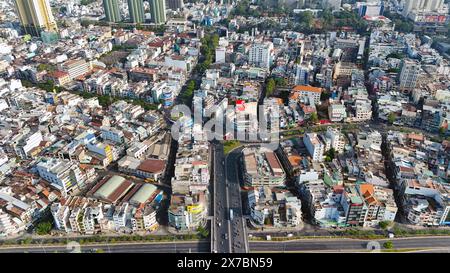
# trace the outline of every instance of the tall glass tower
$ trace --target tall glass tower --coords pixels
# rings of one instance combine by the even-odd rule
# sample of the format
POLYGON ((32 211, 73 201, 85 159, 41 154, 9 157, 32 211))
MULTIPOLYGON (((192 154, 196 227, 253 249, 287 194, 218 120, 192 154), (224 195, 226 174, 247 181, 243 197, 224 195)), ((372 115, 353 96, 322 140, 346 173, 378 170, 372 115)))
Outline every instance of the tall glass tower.
POLYGON ((164 24, 166 21, 166 9, 165 0, 149 0, 150 5, 151 19, 153 23, 158 24, 164 24))
POLYGON ((54 19, 49 2, 49 0, 16 0, 15 2, 18 15, 21 25, 26 33, 35 36, 40 36, 41 31, 57 31, 57 25, 54 19))
POLYGON ((120 22, 121 20, 118 0, 103 0, 103 6, 105 11, 106 19, 109 22, 120 22))
POLYGON ((143 23, 145 19, 144 16, 144 11, 143 0, 128 0, 128 7, 130 16, 130 20, 134 23, 143 23))

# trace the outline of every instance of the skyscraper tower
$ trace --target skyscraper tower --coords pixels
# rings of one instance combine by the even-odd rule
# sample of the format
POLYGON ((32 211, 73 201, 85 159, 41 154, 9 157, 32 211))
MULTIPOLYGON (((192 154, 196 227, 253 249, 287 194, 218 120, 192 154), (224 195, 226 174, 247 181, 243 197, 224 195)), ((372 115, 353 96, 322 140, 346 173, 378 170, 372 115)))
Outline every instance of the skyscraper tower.
POLYGON ((166 21, 166 9, 165 0, 149 0, 150 5, 151 19, 153 23, 158 24, 164 24, 166 21))
POLYGON ((401 70, 399 76, 399 89, 403 91, 410 91, 415 88, 417 81, 418 76, 420 73, 421 68, 419 63, 417 61, 408 59, 403 59, 401 65, 401 70))
POLYGON ((119 8, 118 0, 103 0, 103 5, 106 17, 106 20, 109 22, 120 22, 121 20, 119 8))
POLYGON ((128 0, 128 7, 131 21, 134 23, 143 23, 145 20, 144 15, 144 11, 143 0, 128 0))
POLYGON ((57 25, 55 21, 49 4, 49 0, 16 0, 15 2, 18 15, 21 25, 26 33, 35 36, 40 36, 41 31, 57 31, 57 25))
POLYGON ((179 10, 179 9, 183 8, 184 5, 183 0, 166 0, 166 6, 167 8, 175 11, 175 10, 179 10))

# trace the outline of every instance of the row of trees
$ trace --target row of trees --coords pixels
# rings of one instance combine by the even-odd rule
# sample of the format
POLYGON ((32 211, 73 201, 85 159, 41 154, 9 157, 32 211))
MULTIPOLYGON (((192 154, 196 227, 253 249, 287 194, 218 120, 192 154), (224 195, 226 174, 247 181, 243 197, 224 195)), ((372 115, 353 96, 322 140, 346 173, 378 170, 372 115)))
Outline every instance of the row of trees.
POLYGON ((180 98, 184 104, 190 104, 192 101, 193 94, 196 88, 196 84, 195 80, 189 80, 186 85, 185 89, 180 94, 180 98))
POLYGON ((391 20, 392 20, 395 25, 395 31, 397 31, 407 33, 412 32, 414 28, 414 24, 410 21, 407 19, 396 13, 392 13, 388 11, 384 13, 384 17, 385 16, 391 20))
POLYGON ((62 87, 58 86, 56 86, 52 80, 48 80, 45 82, 40 82, 36 84, 33 83, 27 80, 21 80, 22 85, 28 88, 35 87, 37 87, 48 92, 54 92, 58 93, 63 91, 66 90, 62 87))
POLYGON ((271 77, 266 80, 265 91, 266 98, 272 95, 277 87, 286 86, 287 84, 287 83, 286 79, 282 78, 275 78, 271 77))
POLYGON ((200 58, 200 62, 197 66, 196 68, 198 73, 203 74, 210 66, 213 62, 214 60, 215 50, 217 47, 219 43, 219 35, 217 34, 208 34, 203 38, 201 40, 201 44, 200 52, 202 56, 200 58))

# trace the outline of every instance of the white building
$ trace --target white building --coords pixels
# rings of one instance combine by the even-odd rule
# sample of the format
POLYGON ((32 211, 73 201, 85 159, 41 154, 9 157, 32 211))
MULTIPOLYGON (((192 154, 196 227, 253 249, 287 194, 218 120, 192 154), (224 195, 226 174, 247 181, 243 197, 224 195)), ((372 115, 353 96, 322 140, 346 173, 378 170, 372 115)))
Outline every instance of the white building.
POLYGON ((0 239, 2 236, 6 236, 17 233, 17 231, 18 231, 14 225, 14 223, 9 215, 1 211, 0 212, 0 239))
POLYGON ((38 173, 40 177, 51 183, 56 187, 62 191, 63 195, 66 195, 74 189, 80 185, 83 185, 85 178, 78 166, 72 161, 67 161, 53 158, 51 159, 45 159, 38 163, 36 167, 38 173))
POLYGON ((406 16, 410 14, 412 12, 434 12, 439 11, 443 8, 444 4, 444 0, 404 0, 403 3, 403 15, 406 16))
POLYGON ((272 61, 273 42, 266 42, 264 43, 253 43, 249 51, 249 63, 257 66, 258 67, 269 69, 272 61))
POLYGON ((31 133, 28 129, 23 135, 20 135, 12 141, 16 143, 15 147, 15 151, 18 156, 23 159, 27 159, 29 155, 29 152, 40 145, 41 141, 43 141, 43 137, 40 131, 32 132, 31 133))
POLYGON ((114 226, 117 231, 127 227, 127 223, 130 219, 131 217, 130 212, 130 208, 128 203, 124 203, 120 206, 116 207, 113 216, 114 226))
POLYGON ((358 99, 355 102, 355 114, 354 121, 358 122, 370 120, 372 117, 372 108, 371 101, 367 99, 364 100, 358 99))
POLYGON ((80 76, 89 72, 90 70, 90 64, 88 63, 84 60, 80 59, 81 60, 69 60, 65 62, 60 66, 61 70, 67 72, 69 75, 70 79, 74 79, 80 76))
POLYGON ((345 106, 342 104, 330 104, 328 108, 328 113, 330 121, 335 122, 340 122, 344 120, 347 116, 347 114, 345 106))
POLYGON ((326 134, 326 138, 330 139, 331 148, 333 148, 336 152, 341 153, 344 151, 344 146, 345 144, 344 137, 341 132, 338 131, 338 129, 332 127, 328 127, 327 130, 326 134))
POLYGON ((325 8, 329 8, 333 10, 331 11, 336 11, 340 10, 341 4, 341 0, 322 0, 322 7, 325 8))
POLYGON ((119 130, 115 128, 107 127, 106 126, 101 128, 101 137, 105 140, 109 140, 118 143, 123 143, 124 141, 124 136, 123 131, 119 130))
POLYGON ((218 63, 225 63, 226 55, 226 48, 224 47, 217 47, 215 51, 215 62, 218 63))
POLYGON ((316 133, 308 133, 304 135, 303 140, 306 147, 308 151, 312 158, 313 163, 314 162, 322 162, 323 160, 323 155, 325 151, 325 146, 319 139, 316 133))
POLYGON ((400 90, 411 90, 415 88, 417 81, 418 76, 420 73, 420 69, 421 71, 420 65, 417 61, 404 59, 402 62, 401 67, 401 71, 399 75, 399 86, 400 90))

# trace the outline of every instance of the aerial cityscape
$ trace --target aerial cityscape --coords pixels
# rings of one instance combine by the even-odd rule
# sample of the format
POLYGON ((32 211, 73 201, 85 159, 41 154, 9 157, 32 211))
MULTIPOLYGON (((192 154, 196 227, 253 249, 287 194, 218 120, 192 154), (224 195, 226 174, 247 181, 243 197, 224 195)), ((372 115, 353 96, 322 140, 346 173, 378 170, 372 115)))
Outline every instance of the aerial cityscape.
MULTIPOLYGON (((0 0, 0 253, 58 253, 77 252, 100 253, 261 253, 300 252, 450 252, 450 1, 441 0, 0 0)), ((272 260, 257 260, 259 267, 272 266, 272 260)), ((210 269, 210 263, 196 265, 210 269)), ((187 260, 180 267, 190 267, 187 260)))

